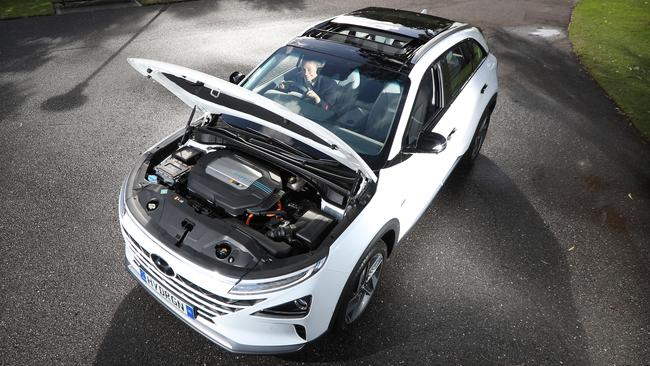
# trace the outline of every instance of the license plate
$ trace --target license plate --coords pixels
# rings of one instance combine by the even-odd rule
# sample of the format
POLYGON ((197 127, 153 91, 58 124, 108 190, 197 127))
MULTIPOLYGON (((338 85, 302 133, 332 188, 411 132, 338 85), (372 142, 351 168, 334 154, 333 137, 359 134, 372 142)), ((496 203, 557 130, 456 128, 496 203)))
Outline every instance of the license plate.
POLYGON ((190 305, 186 304, 181 300, 171 293, 148 275, 141 267, 140 270, 140 276, 146 285, 155 291, 159 294, 170 304, 177 308, 187 316, 190 318, 195 319, 196 317, 196 312, 194 307, 190 305))

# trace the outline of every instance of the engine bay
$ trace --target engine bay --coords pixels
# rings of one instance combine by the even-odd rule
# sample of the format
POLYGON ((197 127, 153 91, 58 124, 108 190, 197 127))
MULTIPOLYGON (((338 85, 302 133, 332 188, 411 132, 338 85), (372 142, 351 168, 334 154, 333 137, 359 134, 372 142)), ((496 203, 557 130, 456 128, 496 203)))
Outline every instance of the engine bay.
POLYGON ((316 249, 337 223, 337 216, 324 210, 320 192, 310 181, 287 170, 235 149, 214 144, 206 145, 192 140, 171 151, 160 151, 147 168, 145 176, 146 182, 136 193, 141 206, 148 216, 149 222, 155 224, 161 234, 178 247, 183 247, 238 268, 250 268, 260 261, 271 261, 277 258, 285 258, 310 252, 316 249))

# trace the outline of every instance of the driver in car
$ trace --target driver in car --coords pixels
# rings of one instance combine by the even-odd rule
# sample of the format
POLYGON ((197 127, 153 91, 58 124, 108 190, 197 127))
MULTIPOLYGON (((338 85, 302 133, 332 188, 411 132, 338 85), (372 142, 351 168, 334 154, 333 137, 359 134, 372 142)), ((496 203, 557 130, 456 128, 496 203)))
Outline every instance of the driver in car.
POLYGON ((317 74, 324 65, 318 61, 314 60, 304 60, 302 67, 290 72, 285 76, 285 80, 279 84, 278 89, 283 92, 296 91, 304 92, 305 97, 311 98, 315 104, 320 106, 325 110, 331 110, 336 96, 336 83, 332 80, 324 76, 317 74))

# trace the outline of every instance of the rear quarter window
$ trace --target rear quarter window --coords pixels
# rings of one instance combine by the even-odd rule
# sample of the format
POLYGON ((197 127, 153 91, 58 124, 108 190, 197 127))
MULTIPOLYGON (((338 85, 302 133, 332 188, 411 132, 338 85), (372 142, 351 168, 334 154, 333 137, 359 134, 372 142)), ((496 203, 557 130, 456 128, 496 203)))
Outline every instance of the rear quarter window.
POLYGON ((445 94, 446 100, 451 101, 459 92, 471 75, 473 70, 472 62, 463 50, 463 44, 459 43, 447 51, 442 57, 440 63, 442 69, 445 94))
POLYGON ((487 52, 483 48, 477 41, 471 39, 466 41, 468 46, 472 61, 473 69, 477 69, 480 65, 482 61, 486 58, 487 52))
POLYGON ((459 43, 444 53, 439 62, 442 70, 445 93, 446 100, 450 102, 455 98, 468 80, 486 57, 487 53, 479 43, 473 39, 468 39, 459 43))

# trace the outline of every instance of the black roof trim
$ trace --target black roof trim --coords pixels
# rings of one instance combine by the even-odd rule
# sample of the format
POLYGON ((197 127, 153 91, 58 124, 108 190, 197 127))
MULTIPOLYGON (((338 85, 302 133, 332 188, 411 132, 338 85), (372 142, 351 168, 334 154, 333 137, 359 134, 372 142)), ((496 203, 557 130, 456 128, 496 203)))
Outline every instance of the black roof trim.
POLYGON ((379 52, 361 48, 354 45, 330 40, 311 37, 298 37, 290 41, 287 45, 307 49, 313 51, 335 56, 357 62, 366 62, 373 65, 390 71, 404 73, 408 72, 409 65, 405 64, 403 60, 395 58, 379 52))
POLYGON ((403 71, 411 67, 413 58, 426 45, 440 34, 463 25, 454 21, 430 15, 397 9, 374 7, 369 7, 335 17, 316 26, 306 31, 302 36, 343 44, 348 44, 358 49, 371 53, 392 63, 402 64, 398 68, 403 71), (390 43, 375 41, 381 37, 385 38, 395 35, 396 42, 390 43), (357 33, 366 34, 360 37, 357 33))
POLYGON ((451 27, 456 22, 451 20, 426 14, 409 11, 404 10, 378 7, 370 7, 358 10, 333 18, 330 22, 362 26, 368 28, 382 30, 412 38, 417 38, 425 42, 433 38, 438 34, 451 27))

